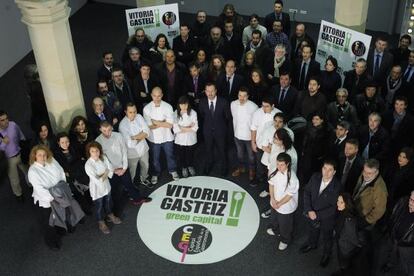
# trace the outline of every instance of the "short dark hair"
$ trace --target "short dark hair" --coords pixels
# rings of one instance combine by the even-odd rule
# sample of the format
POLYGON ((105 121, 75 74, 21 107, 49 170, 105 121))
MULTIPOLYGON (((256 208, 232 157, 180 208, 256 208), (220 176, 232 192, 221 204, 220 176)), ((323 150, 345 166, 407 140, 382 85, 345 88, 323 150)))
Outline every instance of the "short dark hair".
POLYGON ((286 118, 283 112, 278 112, 274 115, 273 120, 275 120, 277 118, 281 118, 285 124, 285 120, 286 118))
POLYGON ((274 6, 276 4, 280 4, 283 8, 283 2, 281 0, 277 0, 274 2, 274 6))
POLYGON ((190 29, 190 25, 186 22, 181 23, 180 21, 180 28, 183 27, 188 27, 186 28, 190 29))
POLYGON ((205 85, 205 87, 210 86, 214 86, 217 90, 216 84, 213 82, 207 82, 205 85))
POLYGON ((64 138, 65 137, 69 138, 69 134, 66 132, 61 132, 57 134, 56 137, 56 142, 59 143, 60 139, 64 138))
POLYGON ((409 42, 410 45, 412 43, 412 39, 410 35, 406 34, 405 34, 400 37, 400 41, 403 39, 407 39, 409 42))
POLYGON ((192 62, 188 65, 188 69, 193 68, 191 67, 196 67, 196 69, 200 69, 200 65, 196 62, 192 62))
POLYGON ((347 141, 344 143, 348 144, 346 143, 356 146, 358 149, 359 147, 359 141, 357 139, 353 138, 346 140, 347 141))
POLYGON ((125 111, 126 111, 128 107, 136 107, 136 104, 132 102, 127 102, 125 106, 125 111))
POLYGON ((8 113, 6 111, 2 110, 0 110, 0 116, 8 115, 8 113))
POLYGON ((338 121, 337 126, 339 126, 347 130, 350 130, 351 125, 350 124, 350 123, 344 120, 344 121, 339 122, 338 121))
POLYGON ((103 122, 102 120, 99 124, 99 128, 104 127, 104 128, 109 127, 111 126, 112 128, 112 125, 109 121, 105 120, 103 122))
POLYGON ((364 166, 367 166, 368 168, 375 169, 379 170, 380 166, 380 164, 378 160, 373 158, 369 159, 364 162, 364 166))
POLYGON ((337 59, 332 56, 328 56, 328 59, 327 57, 326 62, 331 61, 331 62, 335 68, 335 71, 338 67, 338 63, 337 59))
POLYGON ((252 21, 250 20, 255 19, 259 20, 259 16, 256 14, 252 14, 251 16, 250 14, 249 21, 252 21))
POLYGON ((320 84, 320 78, 317 76, 310 76, 309 81, 310 82, 312 80, 316 81, 318 84, 319 86, 320 84))
POLYGON ((253 30, 252 32, 252 36, 255 34, 259 34, 259 37, 262 37, 262 32, 259 30, 253 30))
POLYGON ((243 92, 247 92, 245 93, 249 94, 249 90, 247 86, 241 86, 239 89, 239 91, 243 92))
POLYGON ((263 96, 262 103, 267 103, 271 105, 274 105, 274 100, 272 96, 268 95, 267 94, 264 98, 263 96))
POLYGON ((102 54, 102 58, 106 58, 104 57, 109 54, 113 54, 113 52, 111 51, 104 51, 102 54))
POLYGON ((376 42, 379 41, 389 42, 388 41, 388 37, 384 36, 385 35, 381 35, 376 38, 376 42))
POLYGON ((394 101, 394 103, 397 101, 402 101, 406 104, 404 105, 408 105, 408 98, 404 96, 400 95, 396 96, 396 97, 394 101))
POLYGON ((335 171, 337 167, 337 162, 333 159, 329 158, 327 158, 323 161, 323 165, 331 165, 334 169, 335 171))

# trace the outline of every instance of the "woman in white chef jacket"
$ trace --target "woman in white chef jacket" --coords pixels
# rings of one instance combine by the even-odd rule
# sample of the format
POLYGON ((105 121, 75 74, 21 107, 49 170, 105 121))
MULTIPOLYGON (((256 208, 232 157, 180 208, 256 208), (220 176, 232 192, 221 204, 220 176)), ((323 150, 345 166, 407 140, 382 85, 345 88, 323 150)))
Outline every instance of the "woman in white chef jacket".
POLYGON ((194 167, 194 154, 195 148, 197 141, 197 136, 198 124, 197 113, 192 109, 188 96, 181 96, 178 101, 177 108, 176 112, 174 114, 174 118, 173 131, 175 135, 174 143, 176 144, 178 159, 178 164, 181 169, 182 177, 194 176, 196 173, 194 167))

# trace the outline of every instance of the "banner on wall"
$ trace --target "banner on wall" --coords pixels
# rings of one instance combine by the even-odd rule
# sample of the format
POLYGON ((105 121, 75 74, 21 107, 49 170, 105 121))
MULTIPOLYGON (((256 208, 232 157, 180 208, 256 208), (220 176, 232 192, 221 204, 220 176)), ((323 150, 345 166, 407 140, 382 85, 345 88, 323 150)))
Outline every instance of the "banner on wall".
POLYGON ((243 250, 254 238, 259 227, 260 217, 259 211, 255 201, 246 190, 232 182, 219 178, 199 176, 195 177, 185 178, 165 184, 151 194, 153 201, 142 206, 139 211, 137 219, 137 225, 139 236, 147 247, 156 254, 171 261, 181 264, 205 264, 218 262, 231 257, 243 250))
POLYGON ((138 28, 143 28, 148 36, 154 41, 156 37, 160 32, 166 35, 171 46, 172 45, 172 41, 179 33, 179 25, 180 27, 178 5, 176 2, 175 4, 171 4, 147 7, 131 9, 126 10, 126 17, 128 32, 129 35, 133 35, 138 28))
POLYGON ((369 49, 372 37, 345 27, 322 20, 319 33, 315 58, 321 65, 321 70, 324 70, 325 62, 328 56, 332 56, 337 59, 338 63, 337 71, 344 79, 344 72, 352 70, 356 61, 360 58, 367 59, 369 49))

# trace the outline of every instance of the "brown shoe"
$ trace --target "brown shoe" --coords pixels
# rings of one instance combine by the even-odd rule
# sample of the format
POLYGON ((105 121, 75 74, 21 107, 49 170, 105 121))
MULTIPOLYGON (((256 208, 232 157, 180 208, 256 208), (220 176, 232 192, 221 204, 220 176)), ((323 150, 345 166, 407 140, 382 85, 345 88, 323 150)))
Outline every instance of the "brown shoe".
POLYGON ((232 177, 237 177, 241 175, 243 170, 245 169, 243 168, 239 168, 235 169, 232 173, 232 177))
POLYGON ((105 223, 104 221, 99 221, 98 223, 100 231, 105 234, 110 234, 110 230, 109 229, 105 223))
POLYGON ((253 169, 249 169, 249 181, 253 181, 255 178, 255 170, 253 169))
POLYGON ((111 222, 116 225, 120 224, 122 223, 121 219, 117 217, 113 214, 109 214, 108 216, 110 221, 111 222))

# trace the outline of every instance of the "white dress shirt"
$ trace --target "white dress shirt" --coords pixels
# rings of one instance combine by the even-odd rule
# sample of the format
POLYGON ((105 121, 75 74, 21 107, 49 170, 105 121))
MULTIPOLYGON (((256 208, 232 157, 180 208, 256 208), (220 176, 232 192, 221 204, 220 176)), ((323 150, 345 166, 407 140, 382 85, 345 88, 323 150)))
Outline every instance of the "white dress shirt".
POLYGON ((319 192, 319 195, 324 191, 332 180, 332 179, 327 182, 324 182, 322 178, 319 192))
POLYGON ((234 100, 236 101, 231 102, 231 106, 230 106, 233 119, 234 135, 237 139, 245 141, 251 141, 251 132, 250 128, 254 112, 259 108, 253 101, 248 100, 245 104, 241 105, 239 100, 234 100))
POLYGON ((103 160, 99 159, 96 161, 91 158, 88 159, 85 164, 85 170, 90 180, 89 184, 89 188, 90 194, 93 200, 96 200, 105 196, 111 191, 111 187, 108 179, 113 177, 113 168, 105 155, 103 160), (100 176, 106 172, 107 168, 109 171, 108 178, 103 181, 100 176))
POLYGON ((28 173, 28 181, 32 184, 33 188, 33 192, 34 204, 38 202, 40 207, 46 208, 50 208, 50 202, 54 200, 53 196, 50 194, 49 189, 54 186, 61 181, 66 181, 66 177, 63 169, 56 160, 52 158, 52 161, 43 165, 37 162, 33 163, 30 167, 28 173))
POLYGON ((137 114, 134 119, 135 120, 130 121, 126 115, 121 121, 119 127, 119 131, 123 137, 127 147, 127 154, 128 158, 133 159, 139 158, 143 156, 149 149, 149 148, 145 138, 139 141, 131 139, 131 137, 143 132, 149 135, 150 131, 143 117, 139 114, 137 114))
MULTIPOLYGON (((161 101, 160 106, 156 107, 153 101, 146 105, 143 110, 144 118, 148 125, 149 126, 153 125, 152 120, 163 121, 173 124, 174 122, 173 113, 173 109, 171 105, 166 102, 161 101)), ((148 139, 151 143, 160 144, 167 142, 173 141, 174 137, 170 128, 159 127, 155 129, 150 129, 150 133, 148 139)))
POLYGON ((173 130, 175 134, 175 144, 183 146, 191 146, 196 144, 197 142, 197 131, 199 127, 198 124, 197 113, 193 110, 192 109, 189 116, 187 113, 182 114, 182 115, 179 119, 177 112, 178 111, 174 112, 174 121, 173 130), (188 127, 193 124, 192 128, 191 126, 192 131, 190 132, 182 132, 181 128, 179 127, 188 127))
MULTIPOLYGON (((272 125, 265 129, 264 133, 263 134, 262 144, 260 145, 261 147, 266 146, 272 146, 274 143, 274 137, 276 130, 277 129, 273 126, 275 125, 273 123, 272 125)), ((286 126, 284 126, 284 128, 288 133, 292 140, 293 143, 294 141, 294 133, 291 129, 286 126)))
POLYGON ((256 143, 258 148, 262 149, 262 141, 264 133, 265 130, 272 125, 273 121, 273 118, 275 114, 281 112, 279 109, 275 108, 269 113, 265 113, 261 107, 260 109, 256 110, 254 114, 253 115, 251 127, 250 126, 251 131, 256 131, 256 143))
POLYGON ((297 153, 294 147, 293 146, 288 150, 286 151, 280 147, 276 145, 272 145, 272 148, 270 154, 265 152, 262 157, 261 162, 266 166, 267 166, 269 174, 276 170, 277 162, 277 157, 280 153, 285 152, 291 157, 291 170, 296 173, 297 171, 298 158, 297 153))
POLYGON ((276 201, 280 201, 284 196, 288 195, 293 197, 287 202, 280 207, 276 211, 281 214, 290 214, 296 211, 298 204, 298 199, 299 181, 295 173, 296 172, 291 171, 291 177, 290 175, 289 185, 287 185, 287 172, 283 173, 279 171, 267 182, 274 187, 274 197, 276 201))
POLYGON ((95 140, 97 142, 101 144, 103 150, 103 154, 105 154, 114 169, 122 168, 123 169, 127 169, 128 167, 127 153, 127 149, 123 138, 121 134, 113 131, 110 137, 106 138, 103 134, 99 135, 95 140))

